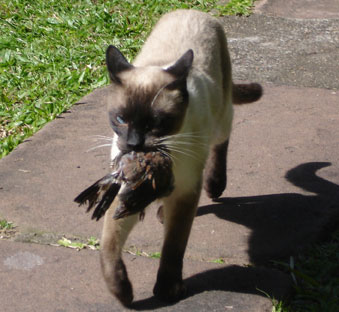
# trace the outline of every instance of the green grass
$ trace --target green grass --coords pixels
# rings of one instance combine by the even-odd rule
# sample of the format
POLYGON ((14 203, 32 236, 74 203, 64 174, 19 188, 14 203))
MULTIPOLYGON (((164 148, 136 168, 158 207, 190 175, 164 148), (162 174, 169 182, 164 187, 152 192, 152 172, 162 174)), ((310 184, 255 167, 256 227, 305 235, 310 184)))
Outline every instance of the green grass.
POLYGON ((129 248, 122 250, 125 252, 130 254, 134 256, 139 256, 151 258, 156 259, 160 259, 161 257, 161 253, 159 252, 150 252, 150 253, 140 250, 135 246, 129 246, 129 248))
POLYGON ((1 87, 0 100, 0 158, 6 155, 25 139, 67 109, 82 96, 94 89, 108 84, 104 63, 105 48, 110 44, 117 45, 130 60, 135 56, 152 27, 161 14, 177 8, 193 8, 205 11, 213 11, 216 15, 235 14, 249 14, 253 0, 232 0, 225 6, 218 5, 216 1, 205 1, 201 0, 191 1, 165 0, 156 1, 86 0, 0 0, 0 83, 1 87))
POLYGON ((339 303, 339 230, 333 234, 331 241, 322 244, 318 244, 311 247, 304 253, 295 259, 294 263, 285 266, 290 272, 295 283, 295 291, 290 302, 277 302, 274 308, 274 312, 334 312, 338 311, 339 303))
POLYGON ((9 239, 15 236, 16 231, 16 227, 13 222, 10 222, 5 219, 0 218, 0 239, 9 239))
POLYGON ((9 230, 14 228, 14 224, 12 222, 8 222, 8 221, 4 219, 0 219, 0 230, 9 230))
POLYGON ((98 239, 94 237, 89 237, 91 238, 87 239, 87 242, 76 241, 68 239, 65 237, 61 238, 63 239, 58 240, 56 245, 73 249, 79 250, 87 248, 88 249, 95 250, 99 250, 99 241, 98 239))
POLYGON ((153 252, 155 253, 151 253, 150 252, 149 257, 155 259, 160 259, 161 257, 161 253, 159 252, 153 252))
POLYGON ((224 264, 225 262, 225 260, 221 258, 217 258, 219 259, 215 259, 210 261, 211 263, 224 264))

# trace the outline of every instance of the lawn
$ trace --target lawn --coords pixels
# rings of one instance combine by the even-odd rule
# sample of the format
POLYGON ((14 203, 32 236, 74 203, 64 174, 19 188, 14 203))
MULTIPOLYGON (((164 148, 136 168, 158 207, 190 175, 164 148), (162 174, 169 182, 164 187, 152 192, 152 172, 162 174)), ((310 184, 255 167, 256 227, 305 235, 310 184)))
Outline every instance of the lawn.
POLYGON ((330 236, 324 241, 310 246, 301 254, 296 257, 291 259, 290 263, 279 263, 278 267, 291 275, 294 285, 294 292, 288 302, 277 302, 272 312, 337 312, 339 305, 339 239, 339 230, 331 229, 327 234, 330 236))
POLYGON ((154 1, 131 0, 127 1, 115 0, 108 1, 100 0, 10 0, 0 0, 0 83, 1 87, 0 104, 0 158, 5 156, 26 138, 30 136, 47 123, 66 110, 81 97, 94 89, 109 84, 105 69, 104 56, 106 47, 110 44, 116 45, 132 61, 152 27, 161 14, 177 8, 193 8, 208 12, 213 10, 214 15, 237 14, 248 15, 254 0, 231 0, 227 5, 218 5, 216 1, 189 1, 167 0, 154 1))

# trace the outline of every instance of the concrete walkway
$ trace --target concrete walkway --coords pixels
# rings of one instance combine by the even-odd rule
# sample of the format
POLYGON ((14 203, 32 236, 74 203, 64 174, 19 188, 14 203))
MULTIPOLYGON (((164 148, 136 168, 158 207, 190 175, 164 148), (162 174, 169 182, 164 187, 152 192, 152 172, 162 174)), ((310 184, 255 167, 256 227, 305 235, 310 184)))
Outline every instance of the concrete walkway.
MULTIPOLYGON (((162 227, 156 219, 154 209, 147 212, 145 220, 137 225, 126 245, 127 251, 124 256, 135 294, 134 310, 185 311, 216 311, 257 312, 272 311, 272 302, 261 291, 268 293, 271 297, 280 298, 290 292, 290 277, 272 268, 271 260, 286 260, 323 234, 324 226, 338 217, 339 189, 339 90, 339 2, 335 0, 318 1, 308 0, 285 0, 282 7, 277 0, 258 1, 255 14, 248 18, 234 17, 222 18, 228 37, 233 63, 234 78, 238 80, 255 80, 264 84, 265 95, 258 103, 236 108, 229 158, 228 188, 218 202, 211 202, 203 193, 188 246, 184 264, 184 273, 189 290, 187 298, 172 306, 166 306, 151 295, 159 259, 136 255, 137 251, 146 255, 161 251, 162 227), (223 258, 224 264, 214 263, 223 258)), ((8 311, 123 311, 122 307, 108 294, 101 275, 97 251, 87 250, 76 251, 69 248, 51 246, 64 236, 74 241, 84 241, 91 236, 100 237, 102 222, 91 221, 88 215, 72 201, 80 191, 109 170, 108 148, 86 151, 100 143, 93 140, 94 135, 111 135, 104 107, 100 99, 105 96, 105 89, 101 89, 80 100, 71 110, 49 124, 0 161, 0 217, 15 222, 16 233, 0 233, 4 238, 0 240, 0 303, 8 311)))

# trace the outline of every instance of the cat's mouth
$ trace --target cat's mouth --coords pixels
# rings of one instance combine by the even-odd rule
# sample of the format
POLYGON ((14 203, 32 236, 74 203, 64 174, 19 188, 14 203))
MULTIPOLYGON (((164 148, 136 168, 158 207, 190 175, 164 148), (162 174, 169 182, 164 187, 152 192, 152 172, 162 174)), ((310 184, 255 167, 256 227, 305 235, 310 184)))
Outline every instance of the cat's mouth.
POLYGON ((143 145, 139 146, 124 146, 124 147, 120 149, 123 154, 125 154, 133 152, 141 152, 145 153, 154 152, 158 151, 165 148, 165 146, 164 146, 160 149, 158 148, 160 147, 154 146, 143 145))

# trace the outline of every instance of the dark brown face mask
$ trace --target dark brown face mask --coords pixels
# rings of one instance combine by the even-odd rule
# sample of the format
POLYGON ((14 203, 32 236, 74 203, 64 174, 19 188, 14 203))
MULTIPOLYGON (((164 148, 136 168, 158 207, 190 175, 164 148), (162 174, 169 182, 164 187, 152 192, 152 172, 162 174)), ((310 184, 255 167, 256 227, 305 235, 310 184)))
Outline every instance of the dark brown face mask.
POLYGON ((137 68, 130 64, 117 48, 113 46, 109 46, 106 52, 106 59, 107 67, 112 84, 112 95, 108 105, 110 123, 114 131, 118 136, 117 144, 119 148, 123 153, 127 153, 131 151, 143 151, 147 152, 153 148, 154 139, 164 136, 173 134, 179 131, 185 116, 188 103, 188 94, 186 84, 186 79, 193 61, 193 52, 189 50, 175 63, 167 69, 158 68, 150 72, 142 68, 137 68), (147 83, 143 82, 147 76, 147 83))

